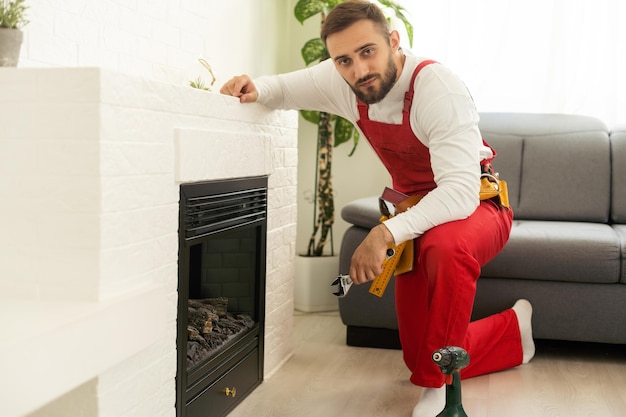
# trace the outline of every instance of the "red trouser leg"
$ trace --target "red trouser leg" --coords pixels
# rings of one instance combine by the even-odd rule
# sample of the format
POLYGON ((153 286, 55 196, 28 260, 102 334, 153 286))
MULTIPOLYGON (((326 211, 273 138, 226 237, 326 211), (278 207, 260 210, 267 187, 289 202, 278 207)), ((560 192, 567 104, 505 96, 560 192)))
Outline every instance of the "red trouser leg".
POLYGON ((463 377, 475 376, 516 366, 522 363, 521 339, 515 313, 511 310, 471 323, 470 319, 480 268, 500 251, 508 239, 512 221, 512 212, 499 208, 489 201, 483 201, 477 209, 469 218, 440 225, 428 231, 415 242, 415 266, 413 271, 396 277, 396 304, 400 336, 405 362, 411 371, 411 382, 422 387, 441 387, 445 381, 440 370, 433 362, 430 355, 437 349, 451 345, 463 347, 470 356, 470 364, 462 373, 463 377))

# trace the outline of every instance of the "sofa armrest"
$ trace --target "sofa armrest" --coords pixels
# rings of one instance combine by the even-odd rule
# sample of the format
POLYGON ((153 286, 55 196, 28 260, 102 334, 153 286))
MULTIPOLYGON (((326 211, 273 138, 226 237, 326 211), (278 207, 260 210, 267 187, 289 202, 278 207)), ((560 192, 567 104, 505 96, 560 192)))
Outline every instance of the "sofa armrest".
POLYGON ((365 228, 370 229, 379 224, 381 215, 379 209, 378 196, 371 196, 352 201, 342 208, 341 213, 342 219, 351 224, 365 228))

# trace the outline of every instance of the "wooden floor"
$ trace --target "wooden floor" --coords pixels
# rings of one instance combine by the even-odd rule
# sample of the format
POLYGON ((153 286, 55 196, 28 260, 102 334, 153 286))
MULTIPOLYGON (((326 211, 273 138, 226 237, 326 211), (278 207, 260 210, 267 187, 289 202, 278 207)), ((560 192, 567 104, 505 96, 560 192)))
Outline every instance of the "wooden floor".
MULTIPOLYGON (((295 355, 275 374, 261 385, 227 417, 410 417, 419 395, 417 389, 408 382, 409 375, 403 364, 400 351, 350 347, 345 345, 345 329, 337 313, 296 313, 295 355)), ((537 341, 537 355, 530 363, 507 371, 466 380, 462 382, 463 405, 469 417, 626 417, 626 346, 537 341)))

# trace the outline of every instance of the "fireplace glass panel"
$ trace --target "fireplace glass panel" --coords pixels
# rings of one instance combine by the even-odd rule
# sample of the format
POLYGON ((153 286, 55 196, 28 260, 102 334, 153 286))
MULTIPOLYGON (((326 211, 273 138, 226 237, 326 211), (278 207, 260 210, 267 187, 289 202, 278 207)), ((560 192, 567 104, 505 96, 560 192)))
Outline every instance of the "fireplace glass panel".
POLYGON ((241 227, 208 236, 202 243, 191 246, 190 251, 189 304, 189 315, 198 314, 197 319, 210 321, 211 331, 199 336, 199 342, 188 341, 187 370, 192 370, 200 363, 218 352, 232 340, 253 328, 259 320, 259 313, 256 303, 259 290, 258 275, 258 250, 260 234, 260 227, 241 227), (206 320, 202 314, 205 308, 214 314, 206 320))

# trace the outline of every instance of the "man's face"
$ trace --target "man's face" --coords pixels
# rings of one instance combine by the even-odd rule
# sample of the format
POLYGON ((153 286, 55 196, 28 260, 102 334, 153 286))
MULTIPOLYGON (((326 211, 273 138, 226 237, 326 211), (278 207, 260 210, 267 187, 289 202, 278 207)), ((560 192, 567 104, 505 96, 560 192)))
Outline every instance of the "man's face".
POLYGON ((328 36, 326 43, 329 54, 339 72, 355 93, 360 100, 367 104, 373 104, 382 100, 394 85, 399 74, 397 65, 394 59, 394 54, 398 47, 398 36, 396 31, 392 32, 390 45, 371 20, 361 20, 342 31, 328 36))

